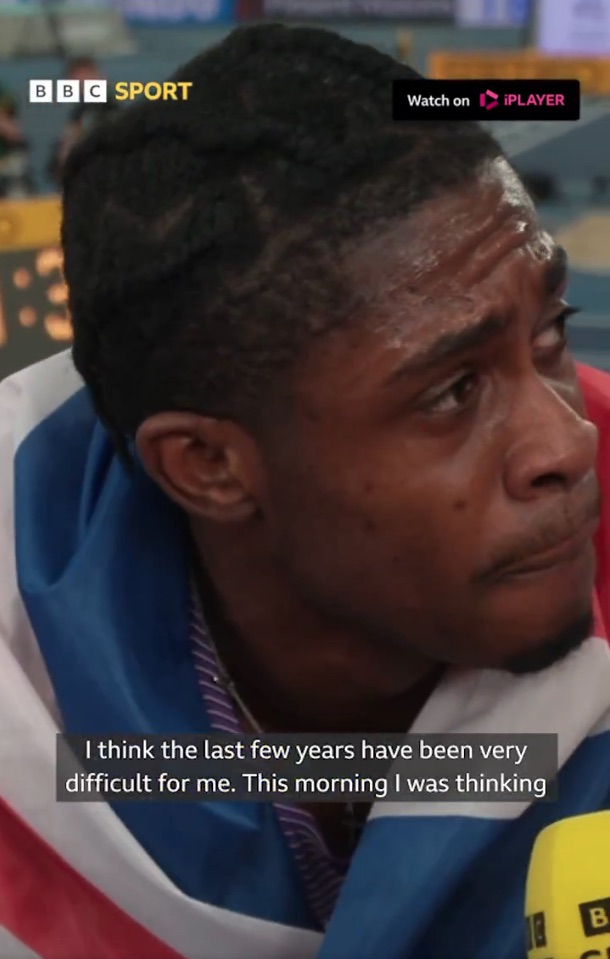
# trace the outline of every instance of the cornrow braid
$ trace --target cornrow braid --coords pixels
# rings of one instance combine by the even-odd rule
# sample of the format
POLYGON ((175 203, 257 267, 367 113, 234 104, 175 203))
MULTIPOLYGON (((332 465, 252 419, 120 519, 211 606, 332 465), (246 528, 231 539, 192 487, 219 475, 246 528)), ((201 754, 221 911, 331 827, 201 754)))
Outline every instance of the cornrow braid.
POLYGON ((91 393, 95 408, 123 457, 138 426, 155 412, 180 409, 233 418, 253 428, 270 412, 273 388, 288 372, 310 339, 354 316, 359 303, 340 272, 341 253, 372 230, 410 213, 425 201, 472 178, 485 160, 502 154, 499 145, 476 123, 394 123, 391 118, 391 80, 420 76, 377 50, 324 30, 272 24, 234 30, 222 43, 183 66, 171 79, 192 84, 187 101, 155 101, 134 105, 96 128, 70 155, 65 172, 62 238, 74 338, 74 361, 91 393))

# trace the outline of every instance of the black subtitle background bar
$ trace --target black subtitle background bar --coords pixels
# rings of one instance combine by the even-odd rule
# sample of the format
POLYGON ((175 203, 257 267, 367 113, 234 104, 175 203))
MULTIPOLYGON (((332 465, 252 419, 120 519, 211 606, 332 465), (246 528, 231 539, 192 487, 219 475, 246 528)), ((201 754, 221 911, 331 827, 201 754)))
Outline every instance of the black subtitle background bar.
POLYGON ((526 80, 416 80, 400 79, 393 82, 393 117, 395 121, 422 120, 451 121, 461 120, 492 121, 563 121, 580 119, 580 81, 572 79, 526 80), (517 94, 525 101, 529 95, 563 95, 564 106, 535 106, 505 105, 504 99, 507 94, 517 94), (448 106, 416 106, 409 102, 409 97, 419 96, 425 98, 444 96, 452 102, 448 106), (497 105, 490 109, 480 104, 480 97, 489 90, 498 95, 497 105), (452 105, 455 98, 468 99, 469 104, 464 106, 452 105))

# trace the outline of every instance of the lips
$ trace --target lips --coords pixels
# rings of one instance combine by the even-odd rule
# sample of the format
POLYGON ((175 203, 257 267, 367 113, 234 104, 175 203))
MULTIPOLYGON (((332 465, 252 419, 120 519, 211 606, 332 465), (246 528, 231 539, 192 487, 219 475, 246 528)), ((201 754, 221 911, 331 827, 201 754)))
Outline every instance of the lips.
POLYGON ((581 556, 594 535, 598 526, 599 518, 586 522, 574 533, 561 541, 554 546, 532 555, 520 563, 504 571, 504 576, 510 578, 517 577, 552 569, 575 561, 581 556))

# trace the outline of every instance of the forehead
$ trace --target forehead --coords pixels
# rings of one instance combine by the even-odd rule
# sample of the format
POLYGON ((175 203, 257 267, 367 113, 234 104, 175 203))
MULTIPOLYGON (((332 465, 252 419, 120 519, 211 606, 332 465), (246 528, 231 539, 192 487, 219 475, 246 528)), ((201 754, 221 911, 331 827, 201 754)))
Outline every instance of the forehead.
POLYGON ((492 163, 473 184, 429 202, 408 219, 365 243, 350 258, 345 267, 351 281, 356 283, 378 315, 389 314, 394 303, 414 298, 425 300, 428 306, 436 299, 467 295, 493 275, 505 262, 520 259, 523 267, 543 265, 552 253, 553 242, 540 228, 534 206, 518 178, 504 160, 492 163))
POLYGON ((356 292, 358 321, 349 330, 340 330, 321 341, 312 359, 325 367, 325 382, 365 385, 380 378, 399 353, 402 361, 433 342, 441 333, 459 331, 491 311, 511 312, 531 296, 545 297, 545 277, 555 249, 552 239, 540 227, 534 206, 515 173, 505 161, 495 161, 471 185, 425 204, 407 220, 399 223, 361 245, 343 264, 343 278, 356 292))

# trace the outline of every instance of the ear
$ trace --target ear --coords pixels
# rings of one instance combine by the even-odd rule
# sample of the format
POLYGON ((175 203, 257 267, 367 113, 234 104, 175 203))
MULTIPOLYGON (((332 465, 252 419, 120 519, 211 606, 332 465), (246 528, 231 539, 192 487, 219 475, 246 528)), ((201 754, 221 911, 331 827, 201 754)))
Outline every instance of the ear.
POLYGON ((243 521, 253 517, 259 511, 264 487, 262 463, 258 448, 252 436, 234 422, 205 417, 189 413, 172 412, 153 415, 141 425, 135 436, 136 447, 144 468, 170 499, 191 516, 225 523, 243 521))

